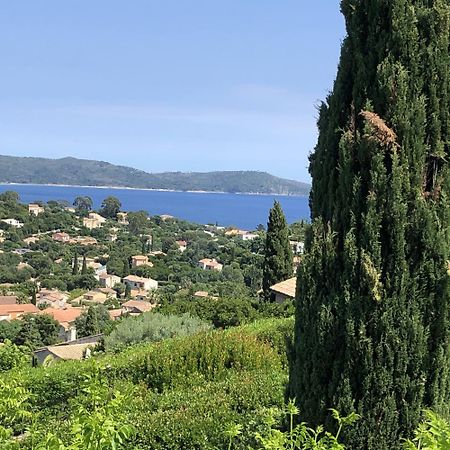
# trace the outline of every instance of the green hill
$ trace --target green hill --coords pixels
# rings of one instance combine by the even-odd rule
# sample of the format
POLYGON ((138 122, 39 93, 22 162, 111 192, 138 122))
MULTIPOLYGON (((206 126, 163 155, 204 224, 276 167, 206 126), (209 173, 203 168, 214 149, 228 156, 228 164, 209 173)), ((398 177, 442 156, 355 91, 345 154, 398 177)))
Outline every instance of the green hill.
POLYGON ((180 172, 150 173, 128 167, 115 165, 105 162, 72 158, 52 159, 29 157, 0 156, 0 183, 7 183, 83 185, 92 186, 103 186, 190 191, 209 191, 234 193, 238 192, 272 194, 301 195, 308 195, 310 187, 307 183, 279 178, 265 172, 253 171, 241 171, 193 172, 186 173, 180 172))

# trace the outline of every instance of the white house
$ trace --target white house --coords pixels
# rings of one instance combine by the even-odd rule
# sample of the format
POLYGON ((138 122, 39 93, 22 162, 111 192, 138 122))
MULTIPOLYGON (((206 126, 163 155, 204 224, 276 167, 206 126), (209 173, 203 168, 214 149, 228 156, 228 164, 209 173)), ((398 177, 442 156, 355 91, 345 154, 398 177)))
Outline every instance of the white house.
POLYGON ((300 241, 290 241, 290 243, 292 250, 295 255, 302 254, 304 253, 304 242, 300 241))
POLYGON ((99 275, 99 281, 101 286, 105 288, 112 288, 117 284, 121 282, 121 278, 115 275, 109 274, 105 272, 99 275))
POLYGON ((131 289, 144 290, 157 289, 158 287, 158 281, 148 278, 139 277, 134 275, 130 275, 124 278, 123 279, 123 283, 130 286, 131 289))
POLYGON ((37 216, 45 211, 43 207, 38 204, 29 204, 28 207, 29 214, 37 216))
POLYGON ((198 264, 203 270, 215 270, 220 271, 223 269, 223 265, 220 263, 215 259, 203 258, 205 259, 200 260, 198 264))
POLYGON ((2 222, 6 223, 11 226, 15 228, 22 228, 24 225, 25 224, 16 219, 11 218, 9 219, 2 219, 2 222))

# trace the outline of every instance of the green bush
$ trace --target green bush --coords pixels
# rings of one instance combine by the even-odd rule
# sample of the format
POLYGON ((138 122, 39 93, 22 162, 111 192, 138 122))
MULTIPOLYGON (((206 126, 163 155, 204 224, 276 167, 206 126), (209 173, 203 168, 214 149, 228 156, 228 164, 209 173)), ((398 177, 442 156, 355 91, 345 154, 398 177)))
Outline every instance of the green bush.
MULTIPOLYGON (((112 383, 118 380, 129 380, 137 384, 143 382, 151 389, 158 391, 179 386, 190 386, 192 378, 201 377, 204 381, 217 380, 226 377, 230 369, 238 371, 272 368, 281 369, 280 357, 270 346, 259 341, 256 337, 243 334, 229 334, 217 331, 212 331, 186 337, 182 337, 134 347, 117 354, 98 358, 103 367, 104 377, 112 383)), ((78 394, 80 380, 96 370, 97 364, 93 359, 84 361, 67 362, 46 368, 35 368, 22 371, 16 375, 20 382, 30 390, 35 398, 39 400, 36 406, 41 409, 50 408, 60 405, 64 407, 68 400, 78 394)))
POLYGON ((211 327, 199 319, 188 314, 184 314, 181 316, 168 316, 157 313, 149 312, 137 317, 130 317, 123 319, 104 341, 106 351, 118 351, 137 343, 150 342, 155 342, 170 338, 177 336, 187 336, 200 331, 206 331, 211 327))

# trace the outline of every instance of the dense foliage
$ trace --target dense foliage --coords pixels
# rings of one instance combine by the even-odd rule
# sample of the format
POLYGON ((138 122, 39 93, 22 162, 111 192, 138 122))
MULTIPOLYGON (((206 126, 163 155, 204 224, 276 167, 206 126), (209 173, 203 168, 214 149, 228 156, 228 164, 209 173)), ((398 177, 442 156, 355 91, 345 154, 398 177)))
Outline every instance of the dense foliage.
POLYGON ((296 361, 291 379, 292 392, 301 404, 305 419, 314 424, 322 423, 330 406, 345 412, 355 410, 363 417, 346 435, 353 449, 391 449, 400 447, 400 436, 409 437, 419 421, 422 407, 448 409, 450 397, 449 295, 448 286, 450 179, 448 168, 450 133, 450 62, 449 47, 450 5, 447 0, 402 0, 357 2, 344 0, 342 4, 348 34, 343 44, 338 74, 332 93, 320 109, 318 144, 312 156, 310 169, 313 179, 311 206, 314 223, 309 252, 301 266, 296 318, 296 361))
POLYGON ((118 351, 135 344, 146 342, 155 342, 177 336, 185 336, 193 334, 200 331, 205 331, 211 327, 207 324, 199 319, 186 314, 181 316, 163 315, 158 313, 151 312, 135 317, 130 317, 124 318, 104 340, 105 351, 118 351))
MULTIPOLYGON (((273 413, 272 408, 283 409, 284 388, 287 378, 286 343, 292 339, 293 320, 273 319, 242 328, 235 328, 226 332, 208 332, 134 347, 117 354, 80 362, 69 362, 11 373, 15 385, 0 392, 0 415, 2 414, 1 401, 8 396, 7 405, 13 404, 11 397, 20 391, 25 394, 27 415, 16 419, 13 433, 18 435, 33 426, 35 439, 47 438, 74 450, 79 448, 75 444, 89 435, 95 440, 102 432, 105 439, 116 438, 121 431, 128 448, 147 449, 170 449, 191 448, 206 449, 225 448, 229 439, 225 431, 231 423, 247 428, 236 439, 232 448, 245 449, 258 446, 255 431, 265 435, 271 427, 266 418, 273 413), (268 336, 272 336, 275 347, 270 346, 268 336), (108 419, 110 426, 101 427, 108 419)), ((25 432, 25 438, 18 448, 26 448, 31 442, 31 435, 25 432)), ((0 416, 0 424, 7 426, 11 424, 0 416)), ((88 444, 82 449, 91 449, 88 444)))

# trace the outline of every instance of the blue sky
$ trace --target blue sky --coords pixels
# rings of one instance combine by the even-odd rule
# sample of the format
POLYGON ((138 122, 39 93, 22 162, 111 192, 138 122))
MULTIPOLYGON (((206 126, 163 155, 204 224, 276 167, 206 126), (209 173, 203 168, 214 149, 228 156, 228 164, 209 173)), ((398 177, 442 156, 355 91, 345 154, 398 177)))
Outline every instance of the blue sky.
POLYGON ((317 0, 310 2, 295 0, 50 0, 30 1, 18 0, 3 3, 0 18, 0 52, 2 56, 0 108, 0 154, 57 158, 67 156, 102 160, 154 171, 264 170, 283 177, 308 181, 307 158, 316 141, 316 106, 328 93, 335 77, 340 47, 344 34, 344 25, 337 0, 317 0))

